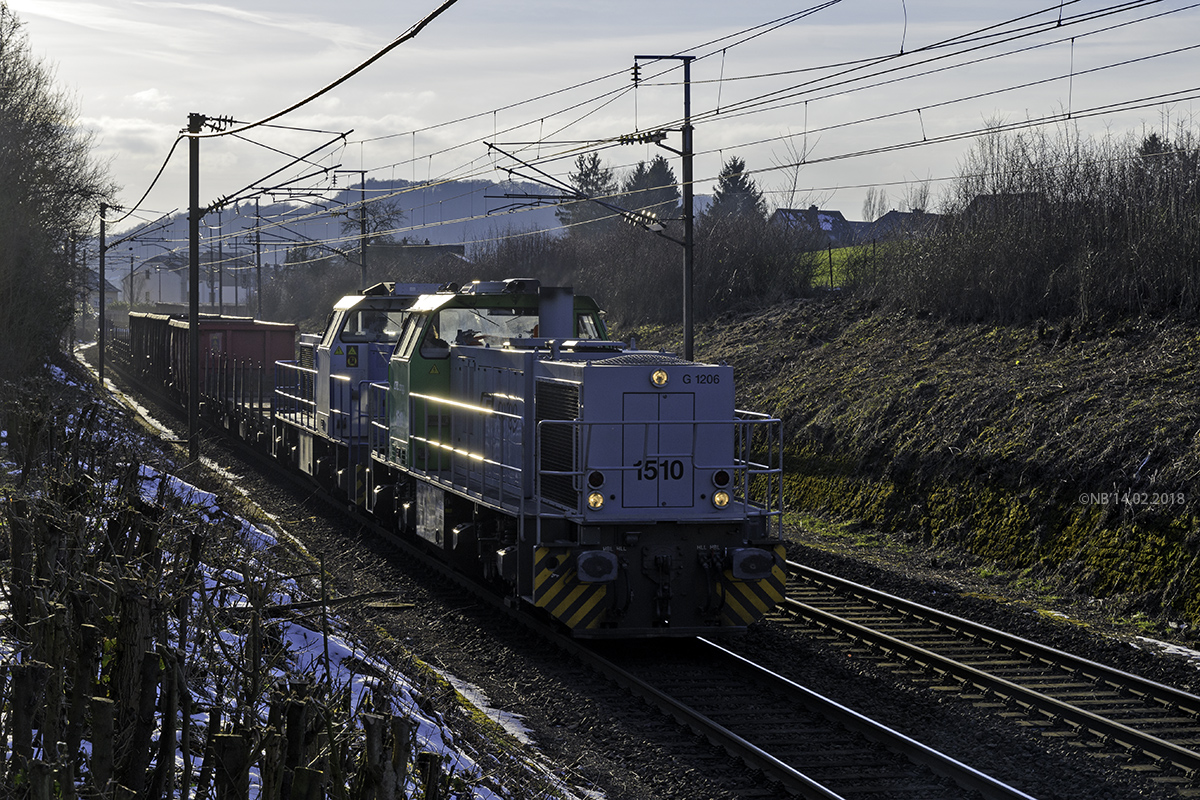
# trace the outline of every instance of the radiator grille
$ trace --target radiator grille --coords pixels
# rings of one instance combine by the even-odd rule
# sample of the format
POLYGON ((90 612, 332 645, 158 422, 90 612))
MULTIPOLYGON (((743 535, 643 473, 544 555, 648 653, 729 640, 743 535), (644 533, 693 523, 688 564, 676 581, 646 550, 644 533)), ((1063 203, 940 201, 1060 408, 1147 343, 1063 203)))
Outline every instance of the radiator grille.
MULTIPOLYGON (((300 344, 298 354, 298 363, 301 368, 309 370, 315 370, 315 347, 310 344, 300 344)), ((310 400, 315 399, 315 386, 312 374, 307 372, 301 372, 298 390, 299 395, 310 400)))
MULTIPOLYGON (((535 389, 536 415, 537 421, 552 420, 574 420, 578 419, 579 399, 579 385, 539 381, 535 389)), ((575 426, 559 425, 541 426, 541 471, 566 472, 575 470, 576 430, 575 426)), ((542 475, 542 494, 547 499, 573 509, 578 508, 578 496, 572 476, 552 475, 542 475)))

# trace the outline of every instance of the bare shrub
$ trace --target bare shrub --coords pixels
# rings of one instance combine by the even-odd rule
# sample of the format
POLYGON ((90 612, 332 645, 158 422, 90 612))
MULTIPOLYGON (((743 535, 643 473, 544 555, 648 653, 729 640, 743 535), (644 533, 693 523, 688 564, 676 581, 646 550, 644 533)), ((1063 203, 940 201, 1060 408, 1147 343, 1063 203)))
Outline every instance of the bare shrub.
POLYGON ((1200 147, 1195 133, 1181 124, 1169 141, 1154 136, 1083 138, 1073 129, 991 133, 981 138, 959 167, 959 177, 941 210, 945 215, 940 234, 887 247, 875 270, 856 276, 855 287, 861 294, 963 320, 1015 321, 1070 316, 1090 317, 1108 314, 1195 314, 1200 308, 1200 147))

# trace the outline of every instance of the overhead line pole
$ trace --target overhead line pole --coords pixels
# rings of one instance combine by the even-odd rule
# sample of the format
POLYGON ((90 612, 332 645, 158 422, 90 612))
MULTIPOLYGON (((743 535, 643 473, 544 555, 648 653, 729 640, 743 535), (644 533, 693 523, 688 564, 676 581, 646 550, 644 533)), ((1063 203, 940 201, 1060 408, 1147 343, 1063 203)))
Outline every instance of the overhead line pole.
POLYGON ((365 192, 366 170, 361 173, 360 194, 360 228, 361 240, 360 245, 361 279, 360 291, 365 291, 367 287, 367 248, 368 244, 367 235, 367 210, 365 192))
POLYGON ((260 197, 255 197, 255 212, 256 224, 255 228, 256 238, 255 246, 256 250, 257 318, 262 319, 262 280, 261 217, 259 201, 260 197))
POLYGON ((188 398, 188 427, 189 457, 192 462, 198 461, 200 456, 199 439, 199 239, 200 214, 199 191, 199 137, 194 134, 199 134, 207 119, 205 115, 193 113, 189 115, 187 132, 194 135, 189 137, 189 322, 188 332, 189 354, 188 398))
POLYGON ((693 360, 694 286, 694 213, 693 190, 693 130, 690 118, 690 66, 694 56, 683 56, 684 74, 684 122, 682 130, 682 194, 684 209, 684 266, 683 289, 684 331, 684 358, 689 361, 693 360))
POLYGON ((98 282, 99 286, 99 306, 97 339, 98 349, 98 377, 102 390, 104 385, 105 341, 106 312, 105 303, 106 271, 105 257, 107 248, 106 241, 106 214, 109 207, 107 203, 100 202, 100 237, 98 282))
POLYGON ((638 79, 636 61, 641 60, 682 60, 684 71, 684 113, 680 154, 682 159, 682 196, 684 231, 683 245, 684 249, 682 298, 683 314, 683 357, 689 361, 693 360, 694 340, 694 263, 693 128, 691 124, 690 81, 690 63, 697 57, 688 55, 635 55, 635 83, 638 79))

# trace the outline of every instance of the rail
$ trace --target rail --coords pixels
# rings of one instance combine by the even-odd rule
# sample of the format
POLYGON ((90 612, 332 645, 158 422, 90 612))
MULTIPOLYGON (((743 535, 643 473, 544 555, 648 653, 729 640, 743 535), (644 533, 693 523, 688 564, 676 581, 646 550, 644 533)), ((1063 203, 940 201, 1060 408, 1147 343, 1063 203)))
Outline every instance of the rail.
MULTIPOLYGON (((931 649, 933 645, 921 646, 842 615, 789 597, 783 608, 804 617, 827 630, 833 630, 888 653, 889 657, 975 689, 1011 710, 1020 710, 1032 717, 1063 724, 1077 732, 1092 735, 1105 746, 1112 744, 1127 751, 1144 753, 1161 764, 1173 764, 1190 777, 1200 776, 1200 752, 1095 712, 1077 703, 1049 695, 1050 690, 1041 679, 1025 686, 1006 661, 1003 666, 1007 677, 987 672, 986 664, 972 665, 931 649)), ((1156 704, 1194 716, 1200 711, 1200 697, 976 623, 789 561, 788 569, 803 580, 911 620, 923 620, 945 632, 960 636, 1093 682, 1100 686, 1126 691, 1148 704, 1156 704)), ((1188 728, 1187 742, 1194 742, 1194 728, 1188 728)), ((1090 705, 1095 708, 1098 693, 1093 691, 1090 705)))

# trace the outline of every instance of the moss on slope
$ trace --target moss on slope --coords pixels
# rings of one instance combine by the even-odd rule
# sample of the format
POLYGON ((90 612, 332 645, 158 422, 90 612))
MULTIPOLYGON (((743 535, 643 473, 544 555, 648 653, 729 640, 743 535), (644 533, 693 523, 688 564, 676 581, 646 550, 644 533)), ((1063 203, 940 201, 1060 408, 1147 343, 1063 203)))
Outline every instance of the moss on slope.
MULTIPOLYGON (((744 406, 777 414, 785 421, 787 501, 792 509, 861 520, 884 531, 899 532, 937 546, 955 547, 1100 597, 1123 597, 1132 610, 1200 624, 1200 408, 1200 327, 1193 321, 1135 319, 1047 326, 949 325, 919 314, 887 313, 835 299, 789 304, 754 315, 728 316, 697 331, 697 359, 732 363, 739 381, 739 400, 744 406)), ((678 331, 639 330, 642 343, 671 348, 678 331)))

